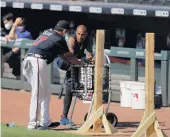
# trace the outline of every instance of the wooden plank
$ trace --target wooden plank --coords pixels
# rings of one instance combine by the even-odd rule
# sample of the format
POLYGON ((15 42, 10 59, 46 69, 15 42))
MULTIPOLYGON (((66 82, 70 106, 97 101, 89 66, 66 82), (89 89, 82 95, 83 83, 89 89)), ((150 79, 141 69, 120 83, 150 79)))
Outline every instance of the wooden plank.
POLYGON ((168 137, 164 132, 163 133, 161 129, 160 129, 158 121, 156 120, 154 123, 154 128, 156 133, 158 137, 168 137))
POLYGON ((146 130, 146 137, 154 137, 155 133, 156 133, 158 137, 167 137, 167 135, 163 132, 162 131, 159 127, 159 125, 155 115, 154 106, 154 70, 154 42, 155 44, 154 37, 154 33, 147 33, 146 36, 146 44, 145 61, 146 59, 145 66, 145 98, 146 96, 145 103, 145 108, 144 115, 140 123, 140 125, 138 129, 132 136, 133 137, 140 137, 145 130, 146 130))
MULTIPOLYGON (((145 69, 145 79, 146 85, 145 83, 146 93, 146 99, 145 108, 146 106, 145 111, 145 117, 149 117, 154 111, 154 80, 155 82, 154 75, 154 42, 155 44, 154 37, 154 33, 146 33, 146 41, 145 45, 146 43, 145 49, 146 53, 145 54, 146 59, 144 60, 146 60, 145 69)), ((154 137, 154 123, 147 129, 146 133, 146 137, 154 137)))
POLYGON ((91 117, 89 117, 89 118, 83 125, 76 133, 82 133, 80 134, 84 133, 82 134, 86 133, 93 124, 95 122, 101 117, 102 117, 103 113, 104 113, 104 109, 102 105, 96 112, 95 111, 91 117))
POLYGON ((150 128, 150 124, 151 126, 154 122, 156 117, 155 116, 155 112, 153 112, 146 120, 146 122, 145 120, 137 130, 131 137, 139 137, 143 134, 145 133, 145 132, 148 128, 149 126, 150 128))
MULTIPOLYGON (((104 65, 104 42, 105 38, 104 34, 104 30, 97 30, 96 39, 96 55, 95 59, 96 57, 95 64, 95 79, 94 96, 94 111, 97 111, 102 105, 102 97, 103 85, 103 81, 104 65)), ((101 132, 102 119, 100 119, 98 120, 94 123, 94 132, 101 132)))
POLYGON ((164 132, 163 130, 162 132, 164 136, 164 137, 168 137, 164 132))
POLYGON ((115 129, 117 128, 114 128, 112 124, 110 124, 110 123, 107 119, 105 114, 103 114, 102 119, 102 123, 103 121, 104 128, 107 134, 111 134, 119 132, 115 129))
POLYGON ((139 127, 142 125, 146 118, 145 114, 145 110, 144 112, 144 116, 143 116, 141 121, 139 125, 139 127))

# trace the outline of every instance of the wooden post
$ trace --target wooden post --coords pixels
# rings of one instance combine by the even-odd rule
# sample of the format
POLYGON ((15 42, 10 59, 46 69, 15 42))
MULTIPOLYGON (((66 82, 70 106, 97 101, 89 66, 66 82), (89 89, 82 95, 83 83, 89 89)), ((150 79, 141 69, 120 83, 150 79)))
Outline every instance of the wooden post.
MULTIPOLYGON (((145 95, 146 99, 145 106, 145 119, 149 117, 154 111, 154 84, 155 80, 154 75, 154 42, 155 44, 154 37, 154 33, 150 33, 152 34, 146 34, 146 53, 145 58, 146 62, 145 69, 145 81, 146 83, 145 88, 146 92, 145 95)), ((154 124, 153 122, 149 128, 148 128, 146 133, 146 137, 153 137, 154 135, 154 124)))
MULTIPOLYGON (((102 105, 102 97, 103 85, 103 81, 104 65, 104 30, 99 30, 97 31, 96 44, 96 55, 95 59, 96 57, 95 64, 95 83, 94 92, 95 90, 94 95, 94 111, 97 111, 102 105)), ((101 118, 96 122, 94 124, 94 132, 101 132, 102 119, 101 118)))
POLYGON ((103 123, 106 133, 109 134, 115 133, 118 131, 113 127, 114 126, 110 124, 106 118, 106 116, 104 113, 104 109, 102 103, 102 98, 103 86, 103 82, 104 64, 104 38, 105 38, 104 34, 104 30, 97 30, 96 46, 96 50, 95 71, 95 80, 94 97, 94 102, 93 109, 91 114, 87 120, 84 124, 77 132, 78 133, 87 133, 90 127, 93 125, 94 129, 93 131, 97 134, 101 132, 101 129, 103 123))
POLYGON ((142 119, 139 127, 136 132, 131 136, 134 137, 139 137, 143 134, 146 133, 146 137, 154 137, 155 132, 156 133, 158 137, 167 137, 164 133, 159 127, 159 125, 155 115, 154 106, 154 69, 154 42, 155 44, 154 37, 154 33, 148 33, 146 34, 145 59, 145 95, 146 99, 145 100, 145 108, 144 115, 142 119))

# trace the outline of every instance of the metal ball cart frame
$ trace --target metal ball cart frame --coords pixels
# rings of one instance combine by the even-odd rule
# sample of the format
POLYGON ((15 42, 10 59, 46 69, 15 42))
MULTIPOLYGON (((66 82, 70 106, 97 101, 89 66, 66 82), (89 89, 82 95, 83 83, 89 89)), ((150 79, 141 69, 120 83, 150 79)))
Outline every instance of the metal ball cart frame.
MULTIPOLYGON (((70 123, 72 123, 72 118, 75 107, 75 106, 77 99, 77 98, 81 100, 88 99, 88 94, 93 95, 94 89, 94 69, 95 65, 92 65, 89 64, 81 66, 77 65, 71 65, 71 79, 68 80, 71 80, 71 92, 75 93, 74 94, 74 98, 71 110, 70 117, 70 123)), ((106 112, 106 116, 109 122, 115 127, 117 126, 118 120, 117 116, 114 113, 110 112, 109 113, 109 108, 111 100, 112 93, 111 88, 111 71, 110 60, 108 56, 106 54, 105 57, 105 62, 107 62, 104 66, 104 72, 105 76, 103 80, 104 80, 103 89, 103 93, 109 93, 108 96, 108 100, 106 109, 105 114, 106 112)), ((84 117, 84 121, 86 121, 89 117, 92 110, 92 107, 94 102, 94 98, 95 97, 91 96, 93 98, 90 98, 91 102, 88 112, 89 113, 86 113, 84 117)), ((59 95, 59 99, 61 98, 63 90, 64 90, 65 84, 67 82, 65 77, 65 79, 64 82, 61 87, 61 89, 59 95)))

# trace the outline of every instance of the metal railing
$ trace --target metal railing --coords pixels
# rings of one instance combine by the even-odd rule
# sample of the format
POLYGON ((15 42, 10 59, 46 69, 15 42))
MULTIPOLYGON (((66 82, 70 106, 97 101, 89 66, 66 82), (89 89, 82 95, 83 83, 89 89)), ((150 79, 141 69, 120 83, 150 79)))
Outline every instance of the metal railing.
MULTIPOLYGON (((159 73, 158 76, 156 80, 160 78, 160 82, 161 90, 162 94, 163 106, 168 106, 170 103, 170 51, 161 51, 161 53, 155 53, 155 60, 161 61, 160 75, 159 73)), ((130 67, 130 73, 129 73, 131 80, 136 81, 138 81, 138 59, 143 59, 145 58, 145 54, 144 50, 140 49, 126 48, 121 48, 113 47, 110 50, 110 52, 109 56, 124 58, 128 58, 131 60, 130 67)), ((31 88, 29 84, 25 79, 21 71, 21 76, 19 80, 6 78, 2 77, 1 80, 1 84, 2 88, 5 88, 30 90, 31 88)), ((27 49, 31 46, 33 41, 32 40, 22 39, 17 39, 16 41, 12 41, 7 43, 3 42, 1 42, 1 47, 6 47, 10 48, 15 47, 20 47, 21 49, 21 57, 20 61, 22 62, 22 58, 24 57, 27 49)), ((53 77, 52 70, 52 66, 54 64, 49 65, 48 73, 49 73, 48 77, 49 85, 50 85, 49 89, 52 93, 56 93, 58 94, 60 88, 60 84, 54 84, 52 81, 52 75, 53 77)), ((117 98, 120 97, 117 92, 117 98)), ((112 71, 114 71, 114 68, 112 68, 112 71)), ((4 49, 2 48, 1 48, 2 50, 4 49)))
MULTIPOLYGON (((4 77, 1 78, 1 87, 4 88, 14 89, 25 90, 31 90, 31 87, 29 83, 27 82, 22 74, 22 68, 21 70, 20 78, 19 80, 6 78, 4 77)), ((26 53, 26 50, 31 46, 33 41, 31 40, 22 39, 18 39, 15 41, 11 41, 7 43, 3 42, 1 42, 1 46, 4 47, 12 48, 13 47, 20 47, 21 49, 21 55, 20 62, 22 62, 22 57, 23 59, 26 53)), ((48 81, 50 86, 49 89, 52 93, 58 93, 60 88, 60 85, 58 84, 52 84, 52 78, 51 80, 52 72, 52 65, 53 64, 49 65, 48 71, 49 75, 48 79, 49 79, 48 81)), ((2 49, 1 52, 3 51, 3 48, 0 49, 2 49)))
MULTIPOLYGON (((160 83, 162 96, 163 106, 168 106, 170 103, 170 51, 161 51, 161 53, 155 53, 155 61, 161 61, 161 66, 160 83)), ((110 56, 119 57, 130 58, 131 60, 130 72, 131 80, 138 81, 138 59, 145 59, 145 50, 141 49, 127 48, 122 48, 112 47, 110 52, 110 56)))

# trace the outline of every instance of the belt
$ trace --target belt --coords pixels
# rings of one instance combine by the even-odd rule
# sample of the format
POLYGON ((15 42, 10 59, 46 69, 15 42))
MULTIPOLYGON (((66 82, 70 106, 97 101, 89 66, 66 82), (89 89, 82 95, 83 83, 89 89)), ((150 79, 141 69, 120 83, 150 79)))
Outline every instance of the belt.
POLYGON ((25 55, 25 59, 27 57, 31 57, 42 58, 43 60, 43 57, 42 56, 38 54, 29 53, 25 55))
POLYGON ((42 59, 46 61, 47 63, 47 59, 44 59, 44 57, 38 54, 37 54, 30 53, 26 54, 24 58, 29 57, 41 58, 42 59))

